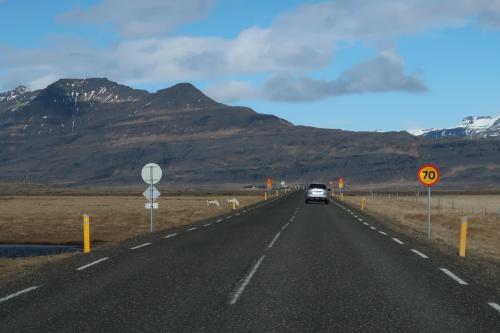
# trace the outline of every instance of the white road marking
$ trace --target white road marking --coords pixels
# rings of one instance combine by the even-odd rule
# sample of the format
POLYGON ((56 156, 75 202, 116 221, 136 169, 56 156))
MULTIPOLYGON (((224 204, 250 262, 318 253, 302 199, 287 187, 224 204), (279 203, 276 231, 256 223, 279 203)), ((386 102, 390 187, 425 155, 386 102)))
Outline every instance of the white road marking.
POLYGON ((467 285, 468 283, 463 280, 453 273, 447 269, 445 268, 440 268, 440 270, 453 279, 457 282, 462 285, 467 285))
POLYGON ((235 213, 235 216, 239 216, 240 214, 241 213, 237 213, 236 215, 235 213))
POLYGON ((232 295, 229 304, 234 305, 245 289, 254 275, 261 264, 265 256, 263 255, 254 265, 248 275, 243 279, 238 287, 232 295))
POLYGON ((167 239, 170 238, 174 237, 178 234, 176 233, 172 233, 174 234, 170 234, 164 237, 165 238, 167 239))
POLYGON ((0 298, 0 303, 4 302, 8 300, 16 297, 34 290, 40 287, 38 286, 34 286, 27 288, 17 292, 9 295, 2 298, 0 298))
POLYGON ((206 227, 211 226, 211 223, 206 223, 208 224, 204 224, 203 227, 206 227))
POLYGON ((358 216, 354 214, 352 215, 356 218, 358 218, 358 216))
POLYGON ((423 258, 425 259, 429 258, 428 256, 421 252, 415 249, 411 249, 411 251, 423 258))
POLYGON ((272 248, 276 241, 280 235, 280 232, 278 232, 272 240, 268 246, 268 248, 272 248))
POLYGON ((194 227, 187 229, 187 231, 192 231, 197 229, 197 227, 194 227))
POLYGON ((496 303, 491 302, 487 304, 489 304, 489 305, 499 312, 500 312, 500 305, 496 303))
POLYGON ((217 223, 222 222, 222 219, 219 219, 215 222, 217 223))
POLYGON ((391 238, 397 243, 402 245, 405 243, 403 242, 397 238, 391 238))
POLYGON ((376 230, 376 228, 372 226, 370 227, 372 230, 376 230))
POLYGON ((363 224, 367 226, 369 226, 369 224, 365 222, 363 224))
POLYGON ((290 220, 290 222, 294 221, 295 216, 292 216, 290 220))
POLYGON ((92 262, 86 265, 80 267, 76 269, 76 270, 80 271, 92 266, 99 263, 104 261, 110 258, 106 257, 103 257, 105 258, 102 258, 98 260, 92 262))
POLYGON ((361 223, 363 220, 362 218, 358 218, 358 219, 361 223))
POLYGON ((131 248, 129 248, 133 250, 150 245, 152 243, 145 243, 131 248))
POLYGON ((387 232, 379 231, 379 233, 385 236, 389 235, 386 233, 387 232))
POLYGON ((280 229, 284 230, 289 224, 290 223, 287 223, 280 229))
POLYGON ((226 219, 229 219, 233 216, 229 215, 231 216, 227 216, 226 219))

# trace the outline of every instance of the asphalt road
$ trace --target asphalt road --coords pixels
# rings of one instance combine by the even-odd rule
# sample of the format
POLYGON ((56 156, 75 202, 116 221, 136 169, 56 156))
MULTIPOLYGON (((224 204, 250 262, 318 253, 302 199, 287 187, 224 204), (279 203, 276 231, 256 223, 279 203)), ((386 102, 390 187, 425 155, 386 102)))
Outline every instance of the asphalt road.
POLYGON ((98 249, 88 256, 79 256, 0 290, 0 332, 284 332, 500 332, 500 296, 461 273, 460 267, 450 263, 449 257, 419 248, 417 243, 384 227, 372 219, 337 203, 304 205, 302 192, 296 192, 286 197, 218 219, 208 220, 192 226, 131 240, 111 249, 98 249))

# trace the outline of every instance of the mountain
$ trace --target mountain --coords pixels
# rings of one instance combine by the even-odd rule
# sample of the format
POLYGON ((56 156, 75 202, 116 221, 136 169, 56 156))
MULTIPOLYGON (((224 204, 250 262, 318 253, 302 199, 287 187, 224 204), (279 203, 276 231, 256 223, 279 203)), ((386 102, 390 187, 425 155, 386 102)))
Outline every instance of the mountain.
POLYGON ((437 141, 411 135, 406 132, 354 132, 294 125, 287 121, 271 115, 260 114, 249 108, 224 105, 213 100, 189 83, 181 83, 154 93, 131 88, 103 78, 61 79, 40 90, 32 91, 22 87, 0 95, 0 181, 25 181, 76 185, 87 184, 141 185, 140 170, 146 162, 156 162, 162 166, 164 175, 162 183, 175 185, 234 184, 262 183, 270 175, 276 180, 299 181, 325 181, 343 175, 347 185, 409 182, 416 185, 416 171, 422 162, 438 163, 443 172, 442 184, 493 186, 500 185, 500 140, 454 138, 437 141))
POLYGON ((411 134, 432 139, 439 139, 448 137, 473 138, 500 138, 500 116, 495 117, 487 116, 470 116, 463 119, 462 122, 455 127, 451 128, 435 129, 417 130, 409 131, 411 134))

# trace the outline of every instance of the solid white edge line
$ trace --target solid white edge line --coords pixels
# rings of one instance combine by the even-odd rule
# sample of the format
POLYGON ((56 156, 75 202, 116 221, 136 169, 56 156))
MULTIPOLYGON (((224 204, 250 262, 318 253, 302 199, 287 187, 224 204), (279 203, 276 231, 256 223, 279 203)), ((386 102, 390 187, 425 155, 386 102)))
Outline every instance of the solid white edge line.
POLYGON ((229 303, 230 305, 234 305, 245 289, 254 275, 261 264, 265 256, 263 254, 259 259, 254 265, 248 275, 244 278, 239 286, 232 295, 231 299, 229 303))
POLYGON ((104 261, 110 258, 106 257, 103 257, 105 258, 100 258, 102 259, 97 260, 85 265, 78 268, 76 270, 80 271, 92 266, 99 263, 104 261))
POLYGON ((272 240, 268 246, 268 248, 272 248, 279 236, 280 236, 281 232, 278 232, 272 240))
POLYGON ((440 270, 451 278, 455 280, 457 282, 462 285, 468 285, 468 283, 463 280, 459 277, 447 269, 445 268, 439 268, 440 270))
POLYGON ((500 305, 496 303, 492 302, 489 302, 488 305, 489 305, 493 308, 499 312, 500 312, 500 305))
POLYGON ((426 259, 430 258, 429 257, 423 253, 415 249, 411 249, 411 251, 423 258, 426 259))
POLYGON ((152 244, 150 243, 145 243, 131 248, 129 249, 133 250, 143 247, 150 245, 152 244))
POLYGON ((34 286, 27 288, 17 292, 9 295, 2 298, 0 298, 0 303, 4 302, 8 300, 16 297, 34 290, 40 287, 38 286, 34 286))
POLYGON ((394 241, 399 244, 402 245, 405 243, 403 242, 397 238, 392 238, 393 240, 394 241))
POLYGON ((167 235, 163 238, 169 239, 167 238, 170 238, 175 237, 177 234, 178 233, 175 233, 167 235))

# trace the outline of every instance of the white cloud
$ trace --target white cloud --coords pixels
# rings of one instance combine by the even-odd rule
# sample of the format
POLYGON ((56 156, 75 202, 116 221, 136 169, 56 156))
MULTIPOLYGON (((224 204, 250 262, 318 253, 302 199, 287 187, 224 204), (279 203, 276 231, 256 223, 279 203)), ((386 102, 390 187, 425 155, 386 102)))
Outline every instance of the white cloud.
POLYGON ((416 75, 409 75, 404 72, 404 65, 402 60, 393 50, 385 50, 373 59, 357 65, 342 73, 337 79, 331 80, 316 79, 306 76, 297 76, 287 73, 283 73, 275 75, 265 82, 263 86, 257 90, 252 89, 246 82, 238 81, 230 81, 217 84, 206 88, 205 92, 213 98, 228 102, 238 100, 258 98, 274 101, 296 102, 317 100, 336 96, 359 93, 396 91, 413 92, 423 92, 427 90, 425 83, 416 75))
POLYGON ((180 1, 174 0, 102 0, 100 3, 89 8, 79 8, 66 13, 60 16, 59 20, 63 22, 72 22, 105 24, 110 23, 123 35, 129 37, 137 37, 152 36, 171 31, 179 25, 187 23, 198 19, 207 15, 212 5, 213 0, 184 0, 180 1))
MULTIPOLYGON (((285 73, 289 73, 289 88, 296 90, 297 99, 314 99, 346 93, 396 90, 419 91, 425 86, 419 78, 404 73, 403 65, 399 57, 391 60, 387 54, 378 58, 382 66, 377 72, 377 63, 359 65, 332 81, 320 81, 307 78, 308 71, 319 70, 333 63, 336 44, 340 41, 363 41, 371 45, 392 44, 396 36, 421 33, 434 28, 461 26, 474 23, 490 27, 500 27, 500 0, 442 0, 438 1, 406 0, 341 0, 301 6, 280 16, 267 28, 251 27, 242 31, 233 39, 211 37, 157 37, 179 24, 198 18, 209 9, 211 1, 196 0, 172 1, 151 0, 133 1, 103 0, 99 5, 86 9, 78 9, 63 16, 66 21, 72 18, 82 22, 112 22, 124 35, 143 38, 127 39, 107 48, 101 48, 70 41, 35 50, 10 50, 3 55, 2 66, 5 70, 1 85, 8 88, 13 83, 32 83, 31 88, 38 88, 49 77, 75 77, 105 76, 127 84, 172 81, 208 80, 245 74, 266 74, 274 76, 274 84, 285 73), (307 86, 317 86, 318 92, 307 91, 307 86), (389 72, 383 76, 382 68, 389 72)), ((235 99, 238 92, 245 98, 249 97, 248 89, 233 81, 224 88, 230 93, 225 93, 226 98, 235 99)), ((289 100, 279 88, 284 82, 265 96, 259 93, 260 97, 289 100)), ((217 93, 213 86, 211 92, 217 93)))

